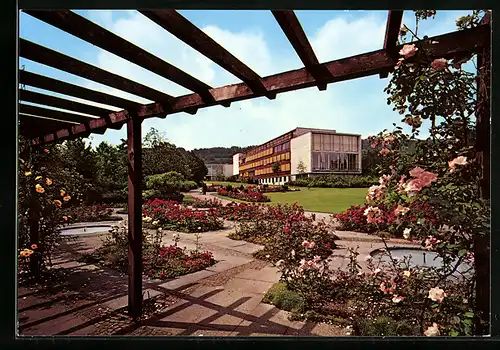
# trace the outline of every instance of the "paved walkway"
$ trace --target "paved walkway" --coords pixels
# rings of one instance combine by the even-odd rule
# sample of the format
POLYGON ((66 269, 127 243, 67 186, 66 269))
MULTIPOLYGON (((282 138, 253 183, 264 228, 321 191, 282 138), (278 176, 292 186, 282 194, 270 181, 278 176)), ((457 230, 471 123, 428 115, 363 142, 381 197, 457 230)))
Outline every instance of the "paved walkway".
MULTIPOLYGON (((218 263, 202 271, 165 281, 144 279, 143 287, 147 318, 135 322, 128 318, 126 308, 128 301, 127 291, 128 277, 113 270, 77 261, 82 254, 91 252, 99 246, 106 234, 94 234, 80 235, 62 244, 53 261, 53 268, 62 274, 60 283, 49 288, 32 289, 22 287, 18 289, 19 335, 136 335, 255 336, 305 335, 328 336, 346 336, 349 330, 331 325, 288 321, 288 313, 268 304, 261 303, 262 297, 269 288, 280 279, 277 269, 264 262, 253 258, 251 254, 263 247, 243 241, 230 240, 227 236, 234 224, 226 222, 226 228, 219 231, 203 233, 198 242, 202 248, 213 252, 218 263)), ((369 254, 372 250, 385 247, 380 240, 364 234, 336 231, 339 237, 338 248, 332 256, 331 268, 345 267, 348 262, 346 255, 348 247, 358 247, 360 265, 364 267, 364 256, 369 254)), ((179 246, 194 249, 197 243, 194 234, 180 233, 179 246)), ((174 232, 165 231, 163 244, 171 244, 174 232)), ((388 245, 402 245, 400 241, 390 241, 388 245)))

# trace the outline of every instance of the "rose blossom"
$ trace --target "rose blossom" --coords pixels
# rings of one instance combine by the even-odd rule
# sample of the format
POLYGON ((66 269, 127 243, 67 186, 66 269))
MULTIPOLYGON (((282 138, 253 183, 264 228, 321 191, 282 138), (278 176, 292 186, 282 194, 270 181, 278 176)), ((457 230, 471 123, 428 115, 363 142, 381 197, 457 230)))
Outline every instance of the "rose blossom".
POLYGON ((455 169, 456 165, 460 165, 462 166, 467 164, 467 157, 463 156, 460 156, 456 158, 449 162, 448 163, 450 170, 450 172, 453 172, 455 169))
POLYGON ((409 270, 405 270, 403 273, 404 276, 406 277, 410 277, 411 273, 409 270))
POLYGON ((415 193, 420 191, 421 189, 422 191, 423 186, 419 179, 414 179, 410 181, 405 185, 404 186, 404 191, 408 193, 415 193))
POLYGON ((399 296, 395 295, 392 300, 393 303, 398 303, 404 300, 404 297, 403 296, 399 296))
POLYGON ((411 228, 406 228, 403 232, 403 238, 405 239, 409 239, 411 231, 411 228))
POLYGON ((427 336, 439 336, 440 334, 440 332, 437 324, 435 323, 433 323, 433 325, 428 327, 426 331, 424 331, 424 335, 427 336))
POLYGON ((394 212, 396 216, 404 216, 410 209, 407 207, 401 206, 403 205, 398 205, 394 212))
POLYGON ((406 59, 415 55, 415 54, 418 49, 414 44, 410 44, 412 45, 404 45, 402 49, 398 53, 406 59))
POLYGON ((382 269, 378 268, 374 270, 373 273, 373 274, 377 274, 378 273, 382 271, 380 270, 382 269))
POLYGON ((413 169, 409 172, 410 176, 415 177, 413 178, 417 178, 424 172, 426 171, 420 167, 417 167, 413 169))
POLYGON ((437 181, 437 175, 431 172, 425 171, 418 176, 418 178, 423 187, 426 187, 431 185, 431 183, 437 181))
POLYGON ((447 295, 444 290, 438 287, 434 287, 429 290, 428 298, 429 298, 434 301, 441 303, 447 295))
POLYGON ((379 155, 384 156, 384 157, 387 156, 390 152, 390 150, 386 148, 384 148, 379 151, 379 155))
POLYGON ((313 247, 314 249, 315 243, 311 241, 312 242, 310 242, 306 240, 305 239, 302 243, 302 246, 308 248, 312 249, 313 247))
POLYGON ((374 207, 370 206, 364 211, 364 214, 367 218, 367 223, 373 223, 377 221, 377 218, 381 215, 381 211, 378 207, 374 207))
POLYGON ((435 59, 431 64, 432 68, 439 71, 445 69, 447 66, 447 60, 443 58, 438 58, 440 59, 435 59))
POLYGON ((379 182, 381 186, 387 186, 387 185, 390 181, 391 177, 390 175, 383 175, 379 178, 379 182))

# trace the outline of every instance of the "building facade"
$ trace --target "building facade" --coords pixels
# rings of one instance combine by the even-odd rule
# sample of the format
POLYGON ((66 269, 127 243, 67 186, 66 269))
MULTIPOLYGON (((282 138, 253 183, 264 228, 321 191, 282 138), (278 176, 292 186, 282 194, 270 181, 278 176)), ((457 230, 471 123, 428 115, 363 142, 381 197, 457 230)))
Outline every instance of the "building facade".
POLYGON ((232 176, 233 174, 233 164, 206 164, 206 165, 208 172, 206 176, 207 181, 208 180, 215 180, 218 178, 222 177, 226 178, 232 176))
POLYGON ((283 184, 289 181, 293 181, 300 177, 309 177, 327 174, 343 175, 348 174, 361 174, 361 135, 338 133, 334 130, 303 128, 297 128, 289 132, 252 149, 244 153, 240 153, 233 156, 233 174, 238 174, 241 179, 255 179, 264 184, 283 184))

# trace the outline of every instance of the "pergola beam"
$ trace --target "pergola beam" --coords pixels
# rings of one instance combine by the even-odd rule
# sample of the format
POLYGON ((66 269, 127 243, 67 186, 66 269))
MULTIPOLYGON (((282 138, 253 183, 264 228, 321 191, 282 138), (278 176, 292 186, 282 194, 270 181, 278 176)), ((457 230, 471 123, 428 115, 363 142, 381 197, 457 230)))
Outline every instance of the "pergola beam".
POLYGON ((102 117, 114 112, 115 111, 103 108, 85 104, 40 93, 28 90, 20 89, 19 92, 19 99, 23 101, 54 107, 87 114, 102 117))
MULTIPOLYGON (((393 59, 397 58, 398 51, 396 49, 398 38, 400 31, 404 10, 389 10, 388 14, 388 18, 386 24, 386 30, 384 42, 384 49, 393 59)), ((380 78, 387 78, 390 71, 387 71, 380 74, 380 78)))
POLYGON ((205 102, 211 102, 213 98, 209 91, 211 87, 169 63, 152 54, 85 18, 69 10, 24 10, 24 12, 55 27, 71 34, 85 41, 101 48, 178 84, 190 90, 199 94, 205 102))
MULTIPOLYGON (((212 93, 216 101, 210 104, 203 102, 198 94, 192 94, 178 97, 173 100, 171 105, 167 106, 169 110, 160 103, 154 103, 142 106, 136 114, 141 118, 148 118, 173 113, 184 112, 193 108, 204 108, 212 105, 249 99, 257 96, 246 83, 240 83, 213 89, 212 93)), ((329 62, 321 65, 328 71, 330 76, 325 82, 330 83, 378 74, 394 67, 397 62, 383 50, 376 51, 329 62)), ((437 45, 422 41, 415 44, 425 46, 430 56, 437 58, 443 57, 452 58, 457 54, 471 51, 476 52, 490 43, 486 36, 490 29, 489 25, 484 25, 474 28, 468 29, 433 37, 431 41, 438 41, 437 45)), ((305 68, 270 76, 263 79, 263 83, 269 91, 275 94, 315 86, 317 83, 314 77, 305 68)), ((124 123, 129 112, 123 111, 110 114, 111 123, 124 123)), ((74 126, 71 131, 76 135, 85 130, 82 126, 74 126)), ((107 125, 105 120, 96 120, 91 122, 103 128, 107 125)), ((45 143, 55 140, 49 135, 45 139, 45 143)), ((69 131, 60 133, 69 136, 69 131)), ((396 48, 397 51, 401 46, 396 48)))
POLYGON ((35 137, 43 133, 49 133, 54 132, 62 128, 66 127, 70 127, 74 125, 74 123, 42 118, 30 115, 19 113, 19 124, 20 132, 28 137, 35 137))
POLYGON ((65 122, 69 122, 84 123, 94 119, 99 119, 98 117, 94 118, 77 114, 66 112, 35 106, 24 104, 19 104, 19 112, 23 114, 29 114, 35 116, 50 118, 61 121, 65 122))
POLYGON ((318 83, 318 89, 321 91, 326 90, 327 84, 322 82, 328 75, 328 71, 324 70, 320 64, 308 39, 298 19, 293 10, 272 10, 273 15, 307 70, 314 76, 318 83))
POLYGON ((19 83, 30 86, 67 95, 103 104, 113 106, 132 111, 139 109, 142 105, 142 104, 104 93, 79 86, 41 75, 27 71, 21 70, 19 72, 19 83))
POLYGON ((275 95, 269 93, 262 81, 262 79, 259 75, 238 59, 210 37, 175 10, 139 10, 142 14, 175 36, 179 39, 199 52, 247 84, 256 95, 263 96, 273 99, 275 95))
POLYGON ((94 66, 27 40, 21 38, 19 44, 19 52, 20 56, 33 61, 91 80, 132 94, 138 96, 157 102, 167 103, 172 100, 172 96, 156 90, 149 87, 94 66))

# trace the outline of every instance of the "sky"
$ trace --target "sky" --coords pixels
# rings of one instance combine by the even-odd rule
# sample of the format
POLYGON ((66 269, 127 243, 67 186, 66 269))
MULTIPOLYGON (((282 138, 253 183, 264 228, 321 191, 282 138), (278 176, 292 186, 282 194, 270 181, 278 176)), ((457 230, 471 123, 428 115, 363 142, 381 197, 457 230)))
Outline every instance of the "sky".
MULTIPOLYGON (((383 92, 390 78, 381 79, 377 75, 348 81, 330 84, 326 91, 320 91, 315 87, 279 94, 274 101, 264 97, 232 103, 230 107, 215 106, 198 110, 197 114, 178 113, 169 115, 165 119, 151 118, 143 121, 143 136, 152 128, 158 129, 171 142, 184 149, 257 145, 298 127, 325 128, 347 133, 361 134, 364 138, 386 129, 393 129, 393 123, 400 123, 402 117, 387 104, 387 94, 383 92)), ((300 60, 270 11, 202 10, 185 10, 180 13, 262 77, 303 67, 300 60)), ((172 64, 213 87, 242 82, 138 12, 122 10, 76 10, 75 12, 172 64)), ((384 40, 387 11, 295 11, 320 63, 381 49, 384 40)), ((191 92, 187 89, 26 14, 21 12, 19 27, 20 37, 34 42, 177 97, 191 92)), ((19 65, 26 70, 142 103, 151 101, 20 57, 19 65)), ((472 11, 437 11, 436 18, 419 23, 419 36, 434 36, 456 30, 455 19, 472 11)), ((103 141, 117 145, 122 138, 126 138, 126 126, 119 130, 108 130, 104 135, 92 134, 91 141, 94 146, 103 141)), ((94 105, 99 104, 27 86, 26 89, 94 105)), ((414 29, 415 21, 413 11, 404 11, 403 23, 414 29)), ((120 110, 114 107, 104 106, 114 110, 120 110)))

